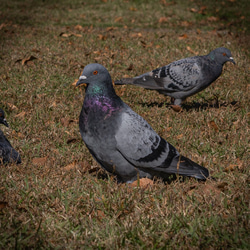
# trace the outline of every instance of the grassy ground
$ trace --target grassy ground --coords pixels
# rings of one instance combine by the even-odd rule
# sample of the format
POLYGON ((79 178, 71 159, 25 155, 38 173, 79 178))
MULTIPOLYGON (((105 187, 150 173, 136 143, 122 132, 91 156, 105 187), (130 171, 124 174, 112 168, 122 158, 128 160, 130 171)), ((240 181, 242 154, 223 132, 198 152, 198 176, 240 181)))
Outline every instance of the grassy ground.
POLYGON ((0 166, 0 249, 44 248, 73 249, 79 248, 134 249, 178 249, 249 249, 249 112, 249 5, 246 0, 204 1, 195 0, 157 1, 111 1, 107 0, 97 1, 55 1, 8 1, 0 0, 0 88, 0 107, 4 109, 11 128, 1 127, 15 148, 22 154, 22 165, 0 166), (159 134, 179 149, 182 154, 207 167, 217 181, 208 180, 205 184, 190 180, 168 184, 157 181, 151 186, 134 187, 116 184, 112 178, 101 171, 81 140, 78 125, 78 119, 84 96, 84 88, 75 88, 72 84, 80 75, 84 65, 94 62, 102 63, 110 72, 113 80, 126 76, 134 76, 179 59, 197 54, 202 55, 219 46, 225 46, 231 50, 237 65, 226 64, 222 76, 206 90, 188 99, 182 113, 175 113, 169 106, 169 99, 154 92, 131 86, 114 87, 118 94, 137 112, 146 119, 159 134))

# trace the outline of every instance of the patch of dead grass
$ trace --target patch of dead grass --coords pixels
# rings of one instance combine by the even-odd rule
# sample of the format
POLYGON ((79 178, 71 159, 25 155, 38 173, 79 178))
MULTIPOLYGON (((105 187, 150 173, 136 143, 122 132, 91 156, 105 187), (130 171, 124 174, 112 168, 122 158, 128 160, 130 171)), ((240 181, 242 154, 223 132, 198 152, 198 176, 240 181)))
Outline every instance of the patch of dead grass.
POLYGON ((248 34, 236 26, 222 24, 218 21, 207 18, 206 9, 202 8, 193 0, 188 7, 186 2, 175 2, 159 1, 162 8, 158 8, 159 3, 120 1, 118 5, 110 1, 85 1, 85 5, 77 1, 65 1, 59 5, 57 1, 49 3, 41 2, 35 6, 29 1, 13 3, 12 8, 6 1, 1 12, 4 21, 0 26, 1 43, 0 62, 0 78, 1 84, 0 105, 5 111, 11 128, 1 128, 22 156, 22 165, 0 166, 0 247, 5 248, 80 248, 165 248, 207 248, 243 248, 248 245, 249 217, 248 213, 249 203, 249 129, 248 125, 249 115, 249 67, 248 34), (231 49, 237 65, 226 64, 221 77, 206 90, 188 99, 181 112, 177 113, 171 109, 169 99, 155 92, 132 86, 115 87, 119 96, 149 122, 158 133, 180 150, 182 154, 207 167, 216 179, 201 183, 191 180, 166 184, 157 180, 144 187, 117 184, 112 176, 108 176, 102 171, 89 153, 80 137, 78 126, 78 119, 85 91, 72 85, 86 64, 94 62, 103 63, 111 73, 113 80, 127 76, 135 76, 178 59, 199 54, 205 54, 219 45, 231 49), (192 12, 189 8, 195 8, 198 12, 192 12), (72 34, 65 37, 59 34, 72 34))

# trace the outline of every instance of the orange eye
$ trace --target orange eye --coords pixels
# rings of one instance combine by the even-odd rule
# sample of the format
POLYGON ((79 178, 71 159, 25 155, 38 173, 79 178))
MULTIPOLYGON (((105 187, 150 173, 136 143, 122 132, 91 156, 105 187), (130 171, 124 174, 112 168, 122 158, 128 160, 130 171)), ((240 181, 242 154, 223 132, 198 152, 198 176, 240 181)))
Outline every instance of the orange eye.
POLYGON ((94 71, 93 74, 96 75, 98 74, 98 71, 94 71))
POLYGON ((223 53, 223 56, 226 56, 226 53, 223 53))

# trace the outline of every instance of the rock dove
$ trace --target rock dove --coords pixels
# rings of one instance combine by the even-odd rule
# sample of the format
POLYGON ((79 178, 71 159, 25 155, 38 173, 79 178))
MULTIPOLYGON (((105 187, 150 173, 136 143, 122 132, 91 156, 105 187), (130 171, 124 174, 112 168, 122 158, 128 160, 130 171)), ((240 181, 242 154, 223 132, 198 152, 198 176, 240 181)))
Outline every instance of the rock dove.
POLYGON ((235 64, 234 60, 229 49, 221 47, 210 52, 208 55, 191 57, 179 60, 171 63, 167 65, 133 78, 126 78, 115 81, 116 85, 130 84, 140 86, 151 90, 155 90, 160 93, 171 97, 172 104, 180 106, 183 101, 188 97, 201 91, 207 87, 221 75, 223 66, 228 61, 229 61, 235 64))
MULTIPOLYGON (((12 163, 21 163, 21 158, 18 152, 13 148, 8 140, 4 135, 4 134, 1 129, 0 132, 0 166, 1 164, 12 163)), ((0 111, 0 123, 3 124, 8 127, 8 124, 6 120, 4 114, 4 112, 1 108, 0 111)))
POLYGON ((90 152, 98 163, 109 172, 114 174, 117 178, 118 182, 132 182, 140 178, 146 177, 151 179, 156 176, 166 180, 171 176, 179 175, 193 177, 204 180, 209 176, 208 170, 185 157, 180 155, 178 151, 170 144, 165 140, 159 136, 145 120, 135 112, 117 96, 113 87, 111 77, 106 68, 99 64, 95 63, 86 66, 76 85, 87 84, 84 101, 79 119, 79 125, 82 138, 90 152))

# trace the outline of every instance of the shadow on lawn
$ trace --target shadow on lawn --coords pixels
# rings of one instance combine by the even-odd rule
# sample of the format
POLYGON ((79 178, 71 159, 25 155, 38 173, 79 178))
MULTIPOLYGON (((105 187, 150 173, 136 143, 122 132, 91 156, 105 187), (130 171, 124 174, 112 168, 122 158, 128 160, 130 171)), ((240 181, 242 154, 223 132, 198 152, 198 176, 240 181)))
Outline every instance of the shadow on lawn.
MULTIPOLYGON (((217 99, 207 101, 203 102, 182 103, 182 109, 186 111, 193 110, 197 110, 197 111, 201 110, 205 110, 211 108, 215 108, 217 109, 222 107, 226 107, 230 105, 232 106, 239 107, 239 101, 225 102, 226 101, 221 102, 217 99)), ((138 103, 144 107, 158 107, 160 108, 165 106, 166 107, 171 109, 172 104, 170 103, 161 102, 161 103, 156 102, 144 103, 140 102, 138 103)))

